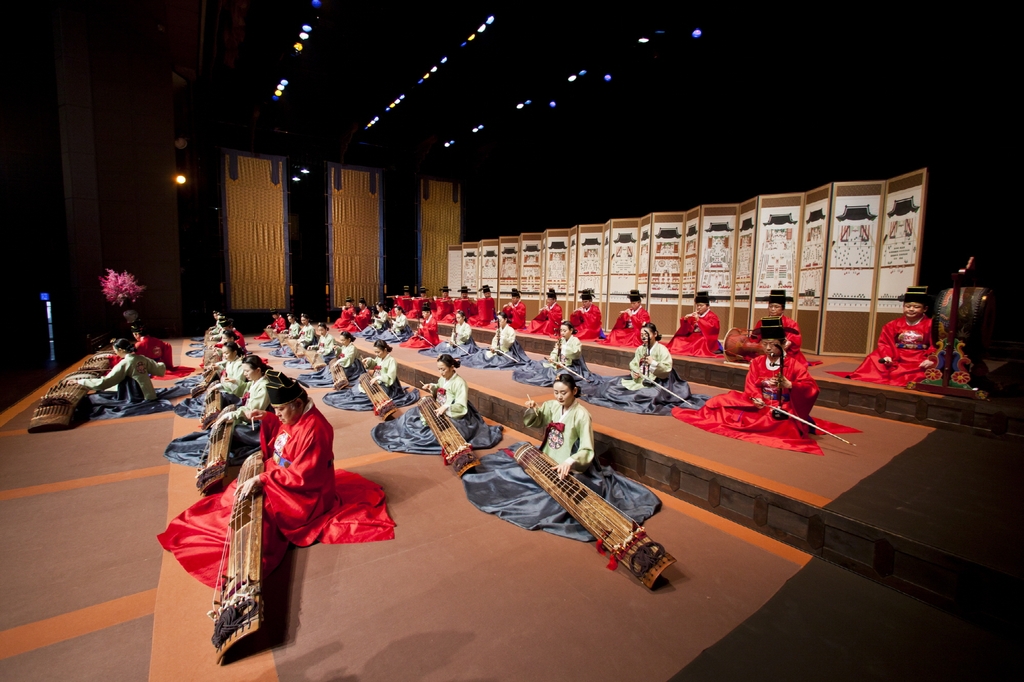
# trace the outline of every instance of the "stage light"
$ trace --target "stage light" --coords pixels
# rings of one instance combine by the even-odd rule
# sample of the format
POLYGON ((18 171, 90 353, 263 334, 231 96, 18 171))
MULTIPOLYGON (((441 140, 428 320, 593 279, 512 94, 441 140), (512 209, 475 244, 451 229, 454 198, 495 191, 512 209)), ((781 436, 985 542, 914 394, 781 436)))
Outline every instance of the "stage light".
POLYGON ((296 42, 293 46, 296 51, 300 52, 303 48, 303 46, 301 42, 296 42))
POLYGON ((695 28, 691 34, 692 37, 696 39, 696 38, 700 38, 702 36, 702 32, 700 28, 695 28))
POLYGON ((424 73, 423 79, 428 79, 430 77, 430 73, 429 72, 425 74, 424 73))
POLYGON ((471 41, 475 39, 475 34, 476 33, 472 34, 467 38, 467 41, 471 41))
POLYGON ((289 83, 289 81, 284 79, 283 78, 280 82, 280 85, 283 86, 287 86, 289 83))
POLYGON ((273 95, 272 98, 273 101, 278 101, 280 98, 281 97, 277 95, 273 95))
POLYGON ((580 70, 578 74, 580 76, 585 76, 587 73, 587 71, 585 70, 580 70))
POLYGON ((473 134, 474 133, 478 132, 479 128, 478 127, 474 127, 472 130, 473 134))
POLYGON ((612 80, 612 76, 610 74, 606 74, 603 78, 605 82, 609 82, 612 80))
POLYGON ((578 77, 574 74, 570 76, 569 75, 568 80, 570 82, 574 82, 577 78, 578 77))
POLYGON ((373 119, 373 122, 375 122, 379 121, 379 116, 378 116, 373 119))
POLYGON ((484 129, 484 126, 481 124, 482 125, 478 125, 478 129, 480 129, 480 130, 484 129))
POLYGON ((549 107, 551 108, 555 108, 556 106, 556 102, 553 100, 549 102, 549 107))
POLYGON ((312 31, 312 27, 307 24, 305 24, 301 27, 303 31, 307 33, 312 31))
POLYGON ((322 5, 322 4, 321 0, 312 0, 311 5, 312 3, 312 7, 319 9, 322 5))
POLYGON ((406 96, 403 93, 401 96, 400 94, 399 100, 404 100, 406 96))
POLYGON ((175 182, 180 185, 181 185, 185 184, 187 180, 185 176, 180 174, 175 177, 175 182))
POLYGON ((666 32, 663 30, 657 30, 656 29, 655 34, 663 34, 666 32))
POLYGON ((293 182, 299 182, 300 180, 301 179, 297 176, 294 176, 291 178, 293 182))
POLYGON ((451 146, 451 143, 449 142, 445 142, 444 145, 446 148, 451 146))
POLYGON ((430 73, 434 73, 436 72, 438 68, 437 66, 433 66, 430 70, 430 73))
POLYGON ((285 84, 281 83, 279 83, 276 89, 279 90, 284 90, 285 88, 285 84))
POLYGON ((300 173, 304 174, 308 174, 311 172, 306 168, 301 168, 300 171, 300 173))
POLYGON ((465 47, 467 44, 467 42, 465 41, 462 43, 461 43, 460 47, 465 47))
POLYGON ((532 104, 532 100, 526 100, 524 104, 527 105, 528 105, 532 104))
POLYGON ((417 81, 417 84, 422 84, 424 81, 424 79, 422 78, 417 81))
POLYGON ((517 110, 518 109, 522 109, 524 106, 523 102, 516 105, 517 110))
POLYGON ((485 31, 487 26, 485 25, 487 24, 481 24, 477 30, 478 33, 481 33, 485 31))
POLYGON ((283 91, 279 89, 277 90, 275 90, 274 94, 279 97, 280 96, 283 94, 283 91))
POLYGON ((299 36, 301 40, 306 40, 309 38, 309 34, 305 32, 300 32, 299 36))
POLYGON ((440 62, 441 64, 445 64, 447 62, 448 58, 446 56, 442 58, 440 62))
POLYGON ((494 19, 494 16, 492 15, 493 16, 489 16, 485 22, 485 23, 489 25, 493 23, 494 19))
POLYGON ((649 42, 649 39, 645 37, 640 37, 642 38, 639 38, 638 42, 642 44, 649 42))

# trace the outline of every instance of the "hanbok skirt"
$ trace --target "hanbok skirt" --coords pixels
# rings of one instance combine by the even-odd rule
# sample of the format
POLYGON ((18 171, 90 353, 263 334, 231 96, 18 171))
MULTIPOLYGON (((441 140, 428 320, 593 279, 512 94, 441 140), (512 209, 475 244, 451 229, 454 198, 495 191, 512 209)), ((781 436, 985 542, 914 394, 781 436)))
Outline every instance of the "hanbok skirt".
MULTIPOLYGON (((589 381, 600 381, 605 378, 590 371, 583 356, 571 363, 568 367, 573 372, 568 372, 564 369, 557 369, 546 360, 542 362, 538 361, 532 361, 528 364, 517 367, 514 371, 512 377, 516 382, 541 387, 549 387, 553 385, 557 375, 577 373, 589 381)), ((573 377, 578 381, 579 377, 573 377)))
MULTIPOLYGON (((441 447, 437 439, 421 417, 421 408, 417 406, 405 411, 399 419, 378 424, 371 429, 371 435, 376 444, 386 451, 428 455, 441 455, 441 447)), ((452 423, 465 440, 471 445, 474 451, 486 450, 497 446, 502 438, 502 425, 489 426, 470 403, 465 417, 451 419, 452 423)))
MULTIPOLYGON (((329 365, 315 372, 310 373, 300 374, 298 378, 299 383, 308 388, 333 388, 334 384, 329 365)), ((355 383, 361 374, 365 373, 365 368, 358 359, 353 361, 351 365, 345 369, 345 374, 350 383, 355 383)))
MULTIPOLYGON (((354 383, 349 388, 339 391, 333 391, 324 395, 323 400, 326 405, 338 409, 354 411, 371 411, 375 408, 369 396, 362 392, 361 387, 358 383, 354 383)), ((384 387, 396 407, 405 407, 415 404, 419 399, 419 391, 415 389, 407 390, 397 378, 393 385, 384 387)))
MULTIPOLYGON (((188 398, 178 404, 173 408, 176 415, 180 417, 194 419, 202 419, 205 407, 205 395, 193 397, 188 398)), ((221 401, 222 405, 226 405, 230 404, 234 405, 240 403, 240 398, 222 391, 221 394, 221 401)))
POLYGON ((483 349, 477 345, 474 339, 471 336, 466 343, 454 347, 447 341, 441 341, 437 346, 419 351, 419 354, 430 357, 438 357, 443 354, 448 354, 464 363, 469 356, 482 352, 483 349))
POLYGON ((674 406, 694 410, 699 409, 710 397, 705 395, 692 394, 687 382, 682 380, 673 369, 667 377, 656 382, 687 401, 683 402, 666 392, 653 386, 635 387, 638 383, 629 376, 609 377, 597 382, 582 384, 582 399, 591 404, 618 410, 639 414, 670 415, 674 406))
POLYGON ((100 420, 159 413, 175 409, 168 399, 188 394, 188 390, 177 386, 155 389, 157 399, 150 401, 146 400, 138 383, 134 379, 128 378, 117 384, 116 391, 102 391, 90 394, 87 401, 82 401, 82 406, 89 404, 88 419, 100 420))
POLYGON ((517 368, 531 362, 529 358, 516 340, 504 355, 497 353, 493 353, 488 349, 481 349, 482 351, 461 360, 462 366, 477 369, 496 369, 500 370, 517 368))
MULTIPOLYGON (((165 449, 164 455, 170 462, 190 466, 198 466, 204 462, 209 446, 210 430, 194 432, 185 436, 172 440, 165 449)), ((234 466, 241 465, 247 457, 255 451, 260 449, 260 429, 258 423, 254 428, 247 424, 237 424, 233 430, 228 465, 234 466)))

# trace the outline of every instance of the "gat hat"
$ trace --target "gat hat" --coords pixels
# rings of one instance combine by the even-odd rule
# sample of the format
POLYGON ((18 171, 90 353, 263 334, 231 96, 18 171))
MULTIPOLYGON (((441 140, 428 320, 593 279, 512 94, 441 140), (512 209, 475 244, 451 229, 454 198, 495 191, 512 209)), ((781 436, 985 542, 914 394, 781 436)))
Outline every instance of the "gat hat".
POLYGON ((593 289, 583 289, 580 295, 581 300, 586 301, 593 301, 593 289))
POLYGON ((761 319, 761 325, 760 330, 762 339, 785 339, 786 337, 781 317, 766 317, 761 319))
POLYGON ((708 291, 698 291, 695 297, 695 304, 704 303, 702 304, 710 305, 710 297, 708 291))
POLYGON ((423 287, 419 287, 419 293, 421 296, 429 291, 427 288, 423 287))
POLYGON ((358 303, 365 305, 367 304, 367 302, 365 298, 361 297, 358 299, 358 303))
POLYGON ((911 286, 913 287, 908 287, 903 299, 904 303, 918 303, 926 306, 929 304, 928 287, 926 286, 911 286))
POLYGON ((632 302, 639 302, 643 299, 639 291, 639 290, 634 289, 629 292, 629 300, 632 302))
POLYGON ((130 329, 132 333, 138 333, 140 334, 144 332, 145 328, 142 322, 137 320, 134 324, 132 324, 130 329))
POLYGON ((441 287, 441 291, 444 292, 450 292, 450 288, 446 285, 441 287))
POLYGON ((345 298, 345 302, 347 303, 351 303, 355 301, 354 300, 351 296, 349 296, 345 298))
POLYGON ((486 293, 491 293, 491 290, 489 286, 485 284, 480 290, 481 292, 486 293))
POLYGON ((408 285, 403 286, 403 292, 409 292, 410 290, 410 286, 408 285))
POLYGON ((553 288, 549 288, 549 289, 546 294, 547 298, 553 299, 557 298, 557 294, 553 288))
POLYGON ((469 290, 467 286, 462 286, 459 290, 460 293, 464 293, 468 294, 469 292, 469 290))
POLYGON ((519 298, 522 296, 517 288, 514 287, 511 289, 510 296, 519 298))
POLYGON ((768 299, 768 303, 771 304, 776 303, 785 306, 787 298, 786 291, 783 289, 771 289, 768 299))
POLYGON ((268 370, 265 374, 265 382, 271 405, 275 407, 279 407, 292 401, 301 396, 304 392, 303 387, 297 382, 277 370, 268 370))

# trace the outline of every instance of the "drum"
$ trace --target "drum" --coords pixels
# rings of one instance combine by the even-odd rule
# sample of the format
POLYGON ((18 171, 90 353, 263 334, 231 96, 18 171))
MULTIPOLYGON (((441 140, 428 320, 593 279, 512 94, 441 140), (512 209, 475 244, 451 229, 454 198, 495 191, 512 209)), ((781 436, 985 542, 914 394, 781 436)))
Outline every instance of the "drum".
MULTIPOLYGON (((993 289, 982 287, 962 287, 960 293, 960 306, 958 311, 957 338, 963 341, 965 345, 964 350, 967 356, 976 362, 981 360, 991 341, 995 320, 995 298, 993 289)), ((941 290, 935 298, 932 329, 933 343, 937 343, 940 338, 945 339, 949 332, 950 307, 952 296, 952 288, 941 290)))
POLYGON ((723 347, 726 360, 732 362, 749 363, 751 359, 762 353, 759 336, 752 335, 750 330, 737 328, 733 328, 726 335, 723 347))

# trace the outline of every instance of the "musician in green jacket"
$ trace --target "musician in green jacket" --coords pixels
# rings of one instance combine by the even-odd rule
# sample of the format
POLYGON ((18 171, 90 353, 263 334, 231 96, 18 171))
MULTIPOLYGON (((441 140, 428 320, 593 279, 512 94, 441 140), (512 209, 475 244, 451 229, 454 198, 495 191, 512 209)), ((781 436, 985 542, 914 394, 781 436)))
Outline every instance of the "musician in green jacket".
POLYGON ((127 379, 133 379, 139 386, 146 401, 156 400, 157 396, 149 375, 163 376, 166 368, 164 364, 156 362, 149 358, 135 353, 135 346, 126 339, 118 339, 113 346, 115 353, 122 359, 114 368, 103 377, 77 380, 79 384, 90 389, 101 391, 116 385, 127 379))
POLYGON ((594 456, 594 440, 591 414, 578 399, 580 392, 575 381, 569 374, 558 375, 553 387, 554 399, 545 402, 539 406, 531 398, 525 402, 524 424, 528 427, 545 429, 540 449, 558 464, 557 471, 560 477, 564 478, 572 471, 583 472, 590 466, 594 456))

